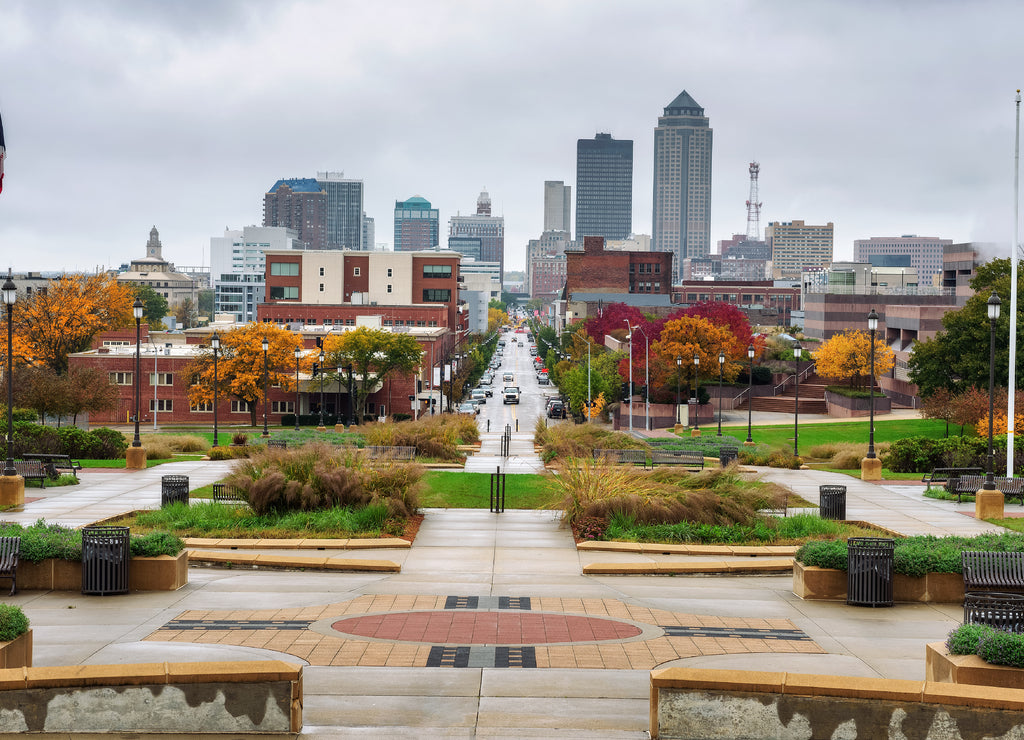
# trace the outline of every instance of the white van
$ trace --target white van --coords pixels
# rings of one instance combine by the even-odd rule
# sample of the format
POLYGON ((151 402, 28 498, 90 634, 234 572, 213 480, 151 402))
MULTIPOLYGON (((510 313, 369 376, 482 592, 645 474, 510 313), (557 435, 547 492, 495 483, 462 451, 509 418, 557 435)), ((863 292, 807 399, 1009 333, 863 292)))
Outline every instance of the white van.
POLYGON ((506 384, 514 384, 514 373, 504 373, 503 375, 502 382, 506 384))

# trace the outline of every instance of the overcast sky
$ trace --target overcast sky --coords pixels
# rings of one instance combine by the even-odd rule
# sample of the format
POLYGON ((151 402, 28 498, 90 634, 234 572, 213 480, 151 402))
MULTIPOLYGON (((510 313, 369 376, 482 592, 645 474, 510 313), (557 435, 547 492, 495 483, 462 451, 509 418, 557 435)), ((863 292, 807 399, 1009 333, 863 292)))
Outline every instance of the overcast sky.
POLYGON ((714 131, 712 241, 745 231, 749 161, 760 161, 761 229, 770 221, 835 222, 836 259, 851 258, 853 239, 908 234, 1010 243, 1013 235, 1014 94, 1024 83, 1024 2, 1002 1, 652 0, 515 0, 511 2, 288 0, 0 0, 0 102, 8 153, 0 205, 0 258, 15 270, 89 270, 141 258, 151 225, 159 228, 166 258, 181 266, 209 263, 209 239, 229 228, 262 223, 263 194, 281 177, 309 177, 328 169, 365 181, 366 212, 376 220, 376 242, 393 242, 393 202, 420 194, 440 209, 443 235, 450 215, 471 213, 484 186, 506 222, 506 268, 523 268, 526 241, 542 232, 543 181, 563 180, 575 188, 575 141, 603 132, 634 141, 633 231, 651 233, 653 130, 664 107, 684 88, 704 107, 714 131))

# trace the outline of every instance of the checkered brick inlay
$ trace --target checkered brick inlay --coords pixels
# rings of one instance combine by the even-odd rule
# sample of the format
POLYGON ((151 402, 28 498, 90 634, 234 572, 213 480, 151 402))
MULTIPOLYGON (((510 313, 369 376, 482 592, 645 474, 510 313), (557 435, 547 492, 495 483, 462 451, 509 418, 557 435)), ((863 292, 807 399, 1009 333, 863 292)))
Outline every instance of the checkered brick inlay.
POLYGON ((480 596, 447 596, 443 607, 447 610, 454 609, 487 610, 514 610, 529 611, 531 607, 531 597, 512 597, 502 596, 496 597, 480 596))
POLYGON ((183 619, 179 618, 165 624, 162 629, 173 630, 308 630, 313 620, 264 620, 256 619, 250 620, 194 619, 183 619))
POLYGON ((662 626, 667 636, 678 637, 706 637, 798 641, 811 641, 810 637, 802 631, 797 629, 773 629, 714 627, 677 626, 662 626))
POLYGON ((503 668, 537 668, 536 648, 531 646, 512 647, 508 646, 432 646, 428 655, 426 667, 451 667, 460 668, 464 667, 503 668))

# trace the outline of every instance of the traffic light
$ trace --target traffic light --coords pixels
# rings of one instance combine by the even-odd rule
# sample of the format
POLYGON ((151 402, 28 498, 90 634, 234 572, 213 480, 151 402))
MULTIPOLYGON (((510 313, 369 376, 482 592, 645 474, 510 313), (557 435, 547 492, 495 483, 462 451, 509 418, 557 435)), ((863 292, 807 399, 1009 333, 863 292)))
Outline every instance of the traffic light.
POLYGON ((629 383, 623 382, 621 385, 621 394, 624 402, 628 403, 630 395, 629 390, 629 383))
POLYGON ((311 377, 317 377, 318 374, 320 370, 319 365, 319 364, 315 362, 312 364, 311 377))

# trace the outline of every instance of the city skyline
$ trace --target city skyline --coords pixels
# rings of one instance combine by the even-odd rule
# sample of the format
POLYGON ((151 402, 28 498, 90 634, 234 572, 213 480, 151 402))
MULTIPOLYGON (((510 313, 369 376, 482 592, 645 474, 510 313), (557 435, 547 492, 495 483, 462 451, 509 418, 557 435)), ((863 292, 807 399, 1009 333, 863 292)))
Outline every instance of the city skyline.
POLYGON ((505 216, 506 269, 524 269, 526 244, 544 230, 544 181, 575 183, 575 142, 605 131, 634 142, 633 231, 652 234, 653 125, 668 101, 685 89, 701 104, 715 127, 711 245, 744 231, 749 161, 760 161, 761 222, 835 223, 835 259, 852 259, 854 239, 911 234, 1008 244, 1012 233, 1014 91, 1024 83, 1023 57, 1013 31, 1024 19, 1024 8, 1008 1, 915 3, 726 2, 530 2, 508 7, 439 2, 425 19, 413 3, 399 2, 384 8, 351 2, 281 0, 256 6, 233 1, 157 3, 105 0, 88 5, 10 0, 0 12, 6 40, 0 51, 0 103, 7 143, 4 190, 0 198, 0 254, 15 271, 115 267, 139 254, 154 223, 160 231, 165 258, 179 265, 210 264, 209 239, 262 221, 263 196, 274 181, 332 171, 365 183, 363 210, 376 221, 378 240, 390 241, 394 203, 419 193, 434 203, 444 224, 484 188, 492 195, 494 216, 505 216), (341 26, 361 29, 344 48, 329 41, 341 26), (604 38, 627 54, 593 54, 593 38, 604 38), (301 51, 286 41, 302 37, 301 51))

